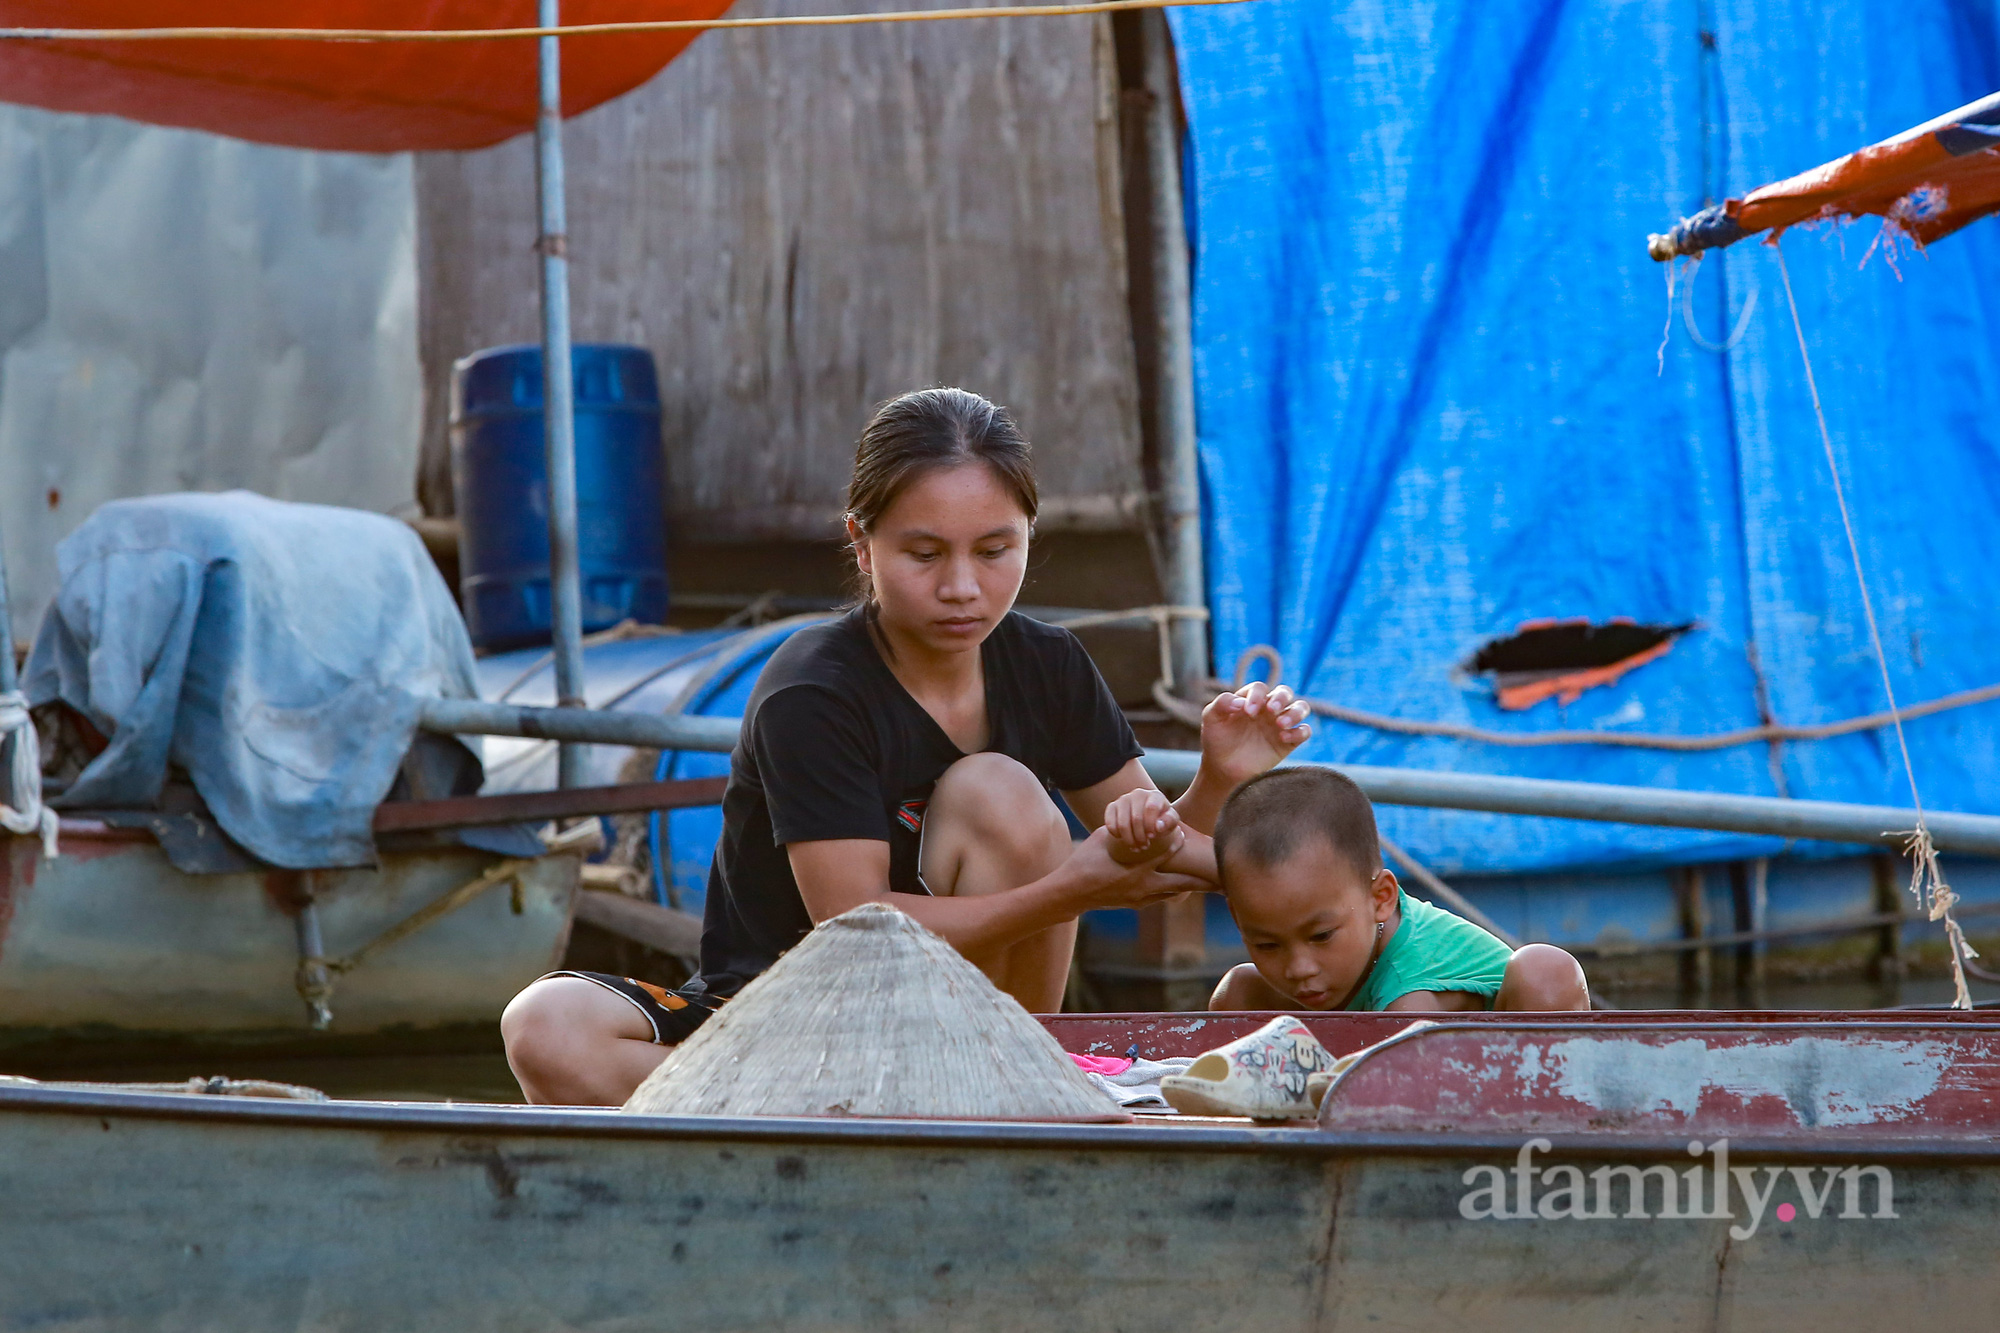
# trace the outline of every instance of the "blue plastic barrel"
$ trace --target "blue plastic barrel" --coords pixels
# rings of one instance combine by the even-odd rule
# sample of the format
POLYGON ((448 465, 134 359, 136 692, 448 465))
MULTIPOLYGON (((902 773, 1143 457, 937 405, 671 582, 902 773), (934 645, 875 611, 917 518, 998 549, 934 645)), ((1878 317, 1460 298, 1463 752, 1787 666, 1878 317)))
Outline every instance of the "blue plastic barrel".
MULTIPOLYGON (((551 611, 541 349, 534 345, 488 349, 463 358, 454 367, 451 423, 453 479, 461 530, 460 563, 462 603, 471 639, 481 650, 497 650, 550 641, 551 611)), ((663 624, 669 607, 659 394, 651 352, 633 346, 590 344, 573 346, 579 553, 583 628, 588 633, 626 620, 663 624)))

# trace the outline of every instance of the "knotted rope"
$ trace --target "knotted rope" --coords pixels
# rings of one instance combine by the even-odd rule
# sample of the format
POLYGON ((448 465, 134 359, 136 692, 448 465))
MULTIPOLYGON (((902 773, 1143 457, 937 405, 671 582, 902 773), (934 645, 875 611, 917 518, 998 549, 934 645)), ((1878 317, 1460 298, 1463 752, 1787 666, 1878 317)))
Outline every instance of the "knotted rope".
MULTIPOLYGON (((1516 748, 1585 745, 1683 752, 1706 752, 1771 741, 1815 741, 1875 730, 1897 723, 2000 699, 2000 683, 1958 692, 1934 700, 1827 723, 1803 725, 1769 724, 1709 734, 1686 735, 1582 729, 1568 729, 1534 732, 1502 732, 1465 724, 1399 718, 1300 695, 1313 713, 1353 725, 1397 734, 1429 736, 1516 748)), ((1275 647, 1258 643, 1245 650, 1238 662, 1234 681, 1211 680, 1208 684, 1219 691, 1243 686, 1250 666, 1261 660, 1269 663, 1265 682, 1274 687, 1282 681, 1285 661, 1275 647)), ((1194 709, 1188 716, 1199 718, 1194 704, 1181 704, 1181 709, 1194 709)))
POLYGON ((7 745, 6 790, 0 801, 0 826, 16 835, 40 834, 44 857, 54 859, 58 854, 58 815, 43 805, 39 739, 24 696, 18 691, 0 692, 0 745, 7 745))

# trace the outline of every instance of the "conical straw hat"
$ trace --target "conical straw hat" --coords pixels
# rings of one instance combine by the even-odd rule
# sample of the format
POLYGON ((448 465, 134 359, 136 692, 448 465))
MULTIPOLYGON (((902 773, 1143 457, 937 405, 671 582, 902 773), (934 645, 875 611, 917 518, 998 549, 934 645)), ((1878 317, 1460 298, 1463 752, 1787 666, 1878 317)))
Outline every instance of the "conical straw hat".
POLYGON ((1121 1122, 1131 1117, 1091 1084, 1043 1027, 946 942, 895 908, 871 902, 824 922, 668 1056, 624 1104, 628 1113, 720 1116, 823 1116, 1121 1122))

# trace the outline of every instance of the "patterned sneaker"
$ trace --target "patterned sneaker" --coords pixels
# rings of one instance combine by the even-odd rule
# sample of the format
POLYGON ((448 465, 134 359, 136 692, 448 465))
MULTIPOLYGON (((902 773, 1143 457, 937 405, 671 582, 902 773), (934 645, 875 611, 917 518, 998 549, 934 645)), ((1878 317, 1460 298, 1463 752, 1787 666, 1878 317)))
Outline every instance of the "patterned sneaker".
POLYGON ((1183 1074, 1166 1076, 1161 1082, 1162 1095, 1182 1114, 1214 1116, 1246 1116, 1259 1120, 1311 1119, 1316 1109, 1307 1091, 1311 1075, 1333 1068, 1335 1059, 1297 1018, 1282 1015, 1248 1035, 1199 1057, 1183 1074))

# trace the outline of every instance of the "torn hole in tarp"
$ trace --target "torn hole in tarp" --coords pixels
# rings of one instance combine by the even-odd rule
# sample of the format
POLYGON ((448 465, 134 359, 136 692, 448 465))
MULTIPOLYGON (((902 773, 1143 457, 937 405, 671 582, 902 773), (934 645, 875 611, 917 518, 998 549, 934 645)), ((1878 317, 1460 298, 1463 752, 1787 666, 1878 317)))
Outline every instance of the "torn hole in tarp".
POLYGON ((1679 624, 1645 624, 1623 617, 1595 623, 1586 618, 1523 621, 1513 634, 1486 642, 1463 667, 1466 672, 1486 678, 1501 709, 1523 710, 1554 696, 1564 705, 1575 702, 1586 689, 1614 684, 1627 672, 1666 655, 1678 638, 1696 627, 1696 621, 1679 624))

